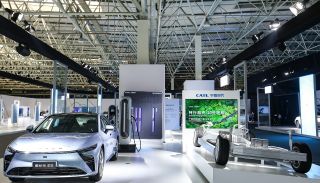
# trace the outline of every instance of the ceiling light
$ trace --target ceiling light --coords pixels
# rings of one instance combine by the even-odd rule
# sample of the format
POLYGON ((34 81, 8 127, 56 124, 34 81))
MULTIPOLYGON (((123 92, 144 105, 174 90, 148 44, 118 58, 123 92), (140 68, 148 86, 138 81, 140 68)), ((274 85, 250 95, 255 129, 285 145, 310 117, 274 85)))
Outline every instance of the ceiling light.
POLYGON ((261 81, 264 82, 268 80, 266 78, 261 81))
POLYGON ((252 39, 254 43, 259 42, 257 41, 261 40, 261 37, 264 32, 261 32, 252 36, 252 39))
POLYGON ((211 25, 209 21, 208 17, 206 17, 204 22, 203 27, 210 27, 211 25))
POLYGON ((226 57, 223 57, 222 60, 222 64, 226 64, 226 59, 227 61, 226 57))
POLYGON ((294 4, 289 8, 292 13, 296 16, 305 10, 306 6, 306 5, 309 1, 310 0, 305 0, 301 2, 297 2, 294 4))
POLYGON ((20 55, 25 56, 25 57, 30 55, 31 53, 30 49, 25 45, 23 44, 18 44, 20 45, 16 46, 16 50, 20 55))
POLYGON ((286 44, 283 42, 279 42, 278 45, 278 49, 283 52, 286 50, 286 44))
POLYGON ((78 40, 79 43, 83 43, 87 41, 87 39, 83 38, 83 34, 81 33, 80 32, 80 36, 78 40))
POLYGON ((273 31, 277 30, 280 26, 281 25, 279 19, 277 18, 272 22, 271 23, 269 26, 269 28, 273 31))
POLYGON ((25 20, 23 21, 25 29, 25 30, 29 32, 35 32, 35 28, 31 25, 25 20))
POLYGON ((289 75, 289 72, 285 72, 284 75, 287 76, 289 75))

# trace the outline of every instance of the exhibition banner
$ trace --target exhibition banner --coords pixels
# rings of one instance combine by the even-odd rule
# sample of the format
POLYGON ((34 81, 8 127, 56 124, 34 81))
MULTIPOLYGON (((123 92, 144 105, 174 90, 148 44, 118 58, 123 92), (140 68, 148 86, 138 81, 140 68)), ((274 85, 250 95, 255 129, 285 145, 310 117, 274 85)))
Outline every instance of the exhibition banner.
POLYGON ((183 91, 183 122, 184 128, 189 129, 197 128, 202 125, 205 125, 210 128, 217 129, 226 129, 238 124, 240 104, 240 95, 239 91, 232 91, 220 90, 216 91, 210 90, 191 90, 189 91, 183 91))

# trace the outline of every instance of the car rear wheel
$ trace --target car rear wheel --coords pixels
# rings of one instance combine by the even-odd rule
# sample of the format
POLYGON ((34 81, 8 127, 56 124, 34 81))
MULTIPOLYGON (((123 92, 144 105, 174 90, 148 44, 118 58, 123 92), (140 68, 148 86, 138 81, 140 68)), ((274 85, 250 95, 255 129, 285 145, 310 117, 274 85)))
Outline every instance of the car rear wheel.
POLYGON ((229 140, 224 138, 219 135, 218 135, 216 140, 216 144, 214 152, 214 155, 216 164, 222 165, 226 165, 228 161, 229 157, 229 153, 230 147, 229 140))
POLYGON ((89 177, 89 180, 95 182, 97 182, 101 180, 103 175, 104 165, 105 158, 104 157, 104 151, 101 147, 101 149, 99 153, 98 168, 98 173, 95 175, 89 177))
POLYGON ((307 144, 303 143, 294 143, 292 147, 292 151, 296 152, 305 153, 307 156, 307 160, 306 162, 300 161, 292 161, 291 164, 292 167, 296 172, 301 173, 307 173, 310 169, 312 165, 312 156, 311 151, 308 146, 307 144))
POLYGON ((118 158, 118 153, 119 145, 119 141, 117 141, 117 144, 114 151, 114 155, 111 157, 110 161, 116 161, 118 158))
POLYGON ((11 178, 11 177, 8 179, 12 182, 22 182, 26 179, 22 178, 11 178))

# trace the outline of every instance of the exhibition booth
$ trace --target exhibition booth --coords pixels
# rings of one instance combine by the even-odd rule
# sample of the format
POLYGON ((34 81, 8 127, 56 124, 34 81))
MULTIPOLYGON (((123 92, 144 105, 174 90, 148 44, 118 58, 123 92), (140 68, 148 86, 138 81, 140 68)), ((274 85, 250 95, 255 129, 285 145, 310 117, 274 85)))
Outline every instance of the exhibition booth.
MULTIPOLYGON (((120 65, 120 75, 119 96, 112 99, 104 99, 98 89, 96 99, 84 98, 74 94, 65 94, 49 99, 40 99, 6 96, 1 97, 1 128, 14 129, 20 130, 30 124, 37 125, 48 113, 75 112, 73 113, 92 112, 107 116, 109 120, 114 120, 113 127, 119 130, 119 153, 126 158, 130 157, 136 161, 148 164, 147 157, 143 157, 146 152, 158 152, 159 148, 169 146, 170 156, 182 155, 198 169, 208 182, 222 183, 229 182, 257 182, 266 183, 272 181, 279 182, 308 183, 320 181, 320 167, 313 163, 314 148, 302 143, 296 144, 300 141, 294 135, 294 131, 286 131, 286 148, 275 145, 266 138, 253 136, 248 128, 249 121, 256 122, 253 118, 248 119, 247 115, 252 111, 248 107, 253 99, 245 98, 243 93, 240 89, 230 90, 215 90, 215 80, 185 80, 181 99, 165 92, 165 70, 164 65, 120 65)), ((290 116, 289 122, 297 114, 299 105, 302 121, 306 118, 304 111, 310 110, 310 98, 303 98, 302 95, 310 97, 312 89, 312 77, 300 77, 300 88, 292 88, 292 94, 283 95, 282 87, 288 89, 287 85, 279 83, 268 88, 257 88, 257 129, 273 126, 283 122, 269 120, 272 113, 283 113, 283 104, 295 106, 297 110, 290 116)), ((315 134, 308 134, 313 128, 302 122, 302 133, 310 136, 315 134)), ((52 96, 58 93, 52 92, 52 96)), ((289 93, 286 89, 285 93, 289 93)))

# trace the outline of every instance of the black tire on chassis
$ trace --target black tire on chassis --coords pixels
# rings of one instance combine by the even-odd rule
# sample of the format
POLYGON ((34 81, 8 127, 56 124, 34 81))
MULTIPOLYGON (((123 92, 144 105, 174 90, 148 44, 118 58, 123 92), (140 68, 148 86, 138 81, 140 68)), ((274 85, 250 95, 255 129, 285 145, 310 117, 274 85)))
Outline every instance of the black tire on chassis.
POLYGON ((9 177, 9 180, 12 182, 22 182, 26 179, 22 178, 13 178, 9 177))
POLYGON ((218 135, 216 140, 216 144, 214 152, 214 155, 216 164, 221 165, 226 165, 228 161, 229 157, 229 155, 230 145, 229 140, 224 138, 219 135, 218 135))
POLYGON ((116 147, 115 154, 111 157, 110 161, 116 161, 118 158, 119 142, 118 140, 117 142, 117 146, 116 147))
POLYGON ((97 182, 101 180, 103 175, 104 163, 105 159, 104 161, 104 151, 101 147, 100 153, 99 151, 98 169, 98 173, 96 175, 90 176, 89 175, 89 180, 93 182, 97 182))
POLYGON ((307 173, 310 169, 312 165, 312 156, 311 151, 307 144, 303 143, 293 143, 292 150, 293 151, 302 153, 306 153, 307 155, 307 160, 306 162, 298 161, 292 161, 291 164, 292 167, 296 172, 301 173, 307 173))

